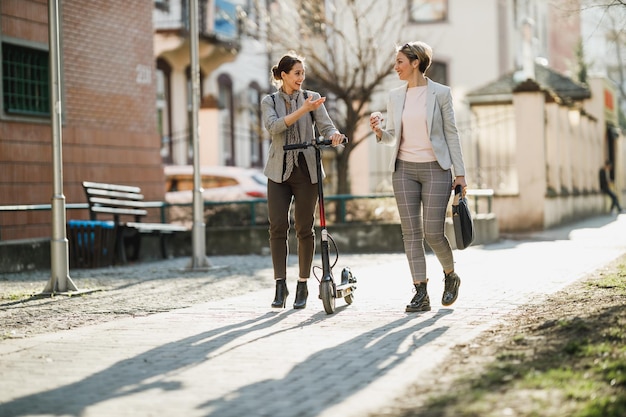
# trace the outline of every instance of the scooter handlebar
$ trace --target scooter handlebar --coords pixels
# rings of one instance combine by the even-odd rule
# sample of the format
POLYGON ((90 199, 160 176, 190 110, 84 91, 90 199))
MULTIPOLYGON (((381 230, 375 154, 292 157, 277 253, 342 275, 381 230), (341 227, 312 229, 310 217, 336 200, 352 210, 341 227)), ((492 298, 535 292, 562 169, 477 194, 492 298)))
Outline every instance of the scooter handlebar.
POLYGON ((285 151, 299 149, 304 149, 311 145, 310 143, 299 143, 297 144, 292 144, 284 145, 283 148, 285 151))
MULTIPOLYGON (((299 149, 304 149, 310 146, 332 146, 332 140, 320 136, 319 138, 315 139, 310 143, 308 142, 293 144, 284 145, 283 148, 285 151, 299 149)), ((348 143, 348 139, 345 135, 341 144, 348 143)))

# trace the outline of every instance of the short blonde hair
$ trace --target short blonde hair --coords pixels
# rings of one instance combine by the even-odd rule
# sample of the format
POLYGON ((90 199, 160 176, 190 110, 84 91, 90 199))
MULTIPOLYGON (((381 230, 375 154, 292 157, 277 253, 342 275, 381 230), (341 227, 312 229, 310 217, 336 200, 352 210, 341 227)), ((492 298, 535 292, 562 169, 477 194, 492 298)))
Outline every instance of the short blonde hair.
POLYGON ((429 45, 424 42, 420 41, 416 41, 414 42, 410 42, 403 45, 397 47, 397 52, 401 52, 408 57, 410 61, 414 61, 415 59, 419 59, 419 69, 423 74, 429 68, 432 62, 432 57, 433 53, 432 49, 429 45))

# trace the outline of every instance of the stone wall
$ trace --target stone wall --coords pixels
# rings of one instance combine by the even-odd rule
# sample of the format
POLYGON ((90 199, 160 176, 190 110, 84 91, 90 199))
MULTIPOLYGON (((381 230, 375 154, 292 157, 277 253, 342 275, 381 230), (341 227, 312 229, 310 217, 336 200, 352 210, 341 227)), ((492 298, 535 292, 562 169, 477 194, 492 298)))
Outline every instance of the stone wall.
MULTIPOLYGON (((387 223, 367 224, 347 223, 328 227, 329 234, 333 237, 340 253, 391 253, 404 252, 400 225, 396 223, 387 223)), ((208 257, 226 255, 269 254, 268 233, 267 226, 248 227, 207 228, 206 252, 208 257)), ((31 239, 29 240, 0 242, 0 273, 50 269, 50 239, 31 239)), ((496 242, 499 238, 498 223, 494 214, 478 214, 474 220, 476 235, 473 245, 478 245, 496 242)), ((167 240, 167 249, 170 257, 184 257, 192 255, 191 232, 172 234, 167 240)), ((159 259, 160 253, 158 236, 143 236, 140 258, 141 262, 154 261, 159 259)), ((446 233, 454 249, 454 235, 451 219, 447 219, 446 233)), ((290 252, 296 254, 296 242, 293 232, 290 236, 290 252)), ((316 230, 316 239, 319 239, 319 230, 316 230)))

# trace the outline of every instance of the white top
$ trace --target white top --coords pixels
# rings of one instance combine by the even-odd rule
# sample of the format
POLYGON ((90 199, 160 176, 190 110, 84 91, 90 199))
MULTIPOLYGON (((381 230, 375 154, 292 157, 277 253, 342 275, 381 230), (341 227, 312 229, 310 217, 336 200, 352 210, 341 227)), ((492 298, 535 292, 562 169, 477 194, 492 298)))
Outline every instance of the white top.
POLYGON ((428 135, 427 125, 426 98, 427 86, 412 87, 407 89, 404 107, 402 115, 402 136, 397 158, 409 162, 419 162, 419 163, 436 161, 437 159, 433 149, 432 144, 428 135))

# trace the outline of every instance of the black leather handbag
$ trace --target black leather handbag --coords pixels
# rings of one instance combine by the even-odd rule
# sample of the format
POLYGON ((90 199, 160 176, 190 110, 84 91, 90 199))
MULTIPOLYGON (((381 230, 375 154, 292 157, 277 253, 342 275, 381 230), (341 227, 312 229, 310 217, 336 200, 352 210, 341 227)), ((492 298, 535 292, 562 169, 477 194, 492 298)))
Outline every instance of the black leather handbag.
POLYGON ((470 246, 474 240, 475 234, 473 221, 467 199, 462 194, 462 187, 458 184, 455 188, 455 195, 452 206, 452 216, 456 245, 457 249, 462 250, 470 246))

